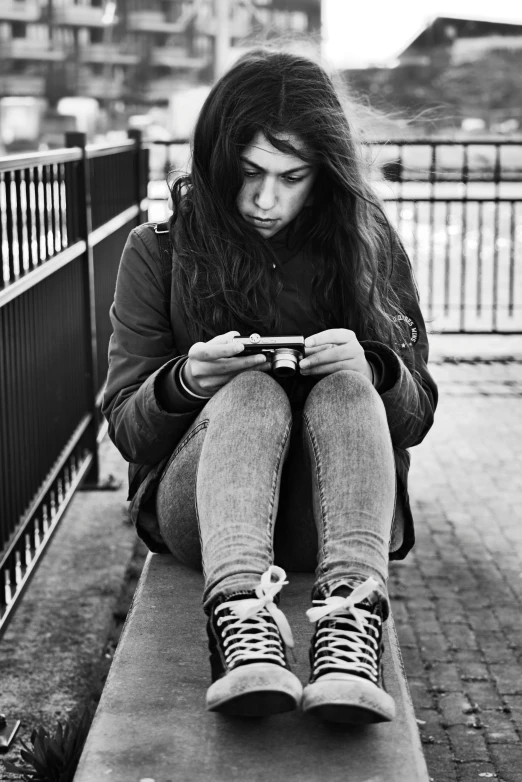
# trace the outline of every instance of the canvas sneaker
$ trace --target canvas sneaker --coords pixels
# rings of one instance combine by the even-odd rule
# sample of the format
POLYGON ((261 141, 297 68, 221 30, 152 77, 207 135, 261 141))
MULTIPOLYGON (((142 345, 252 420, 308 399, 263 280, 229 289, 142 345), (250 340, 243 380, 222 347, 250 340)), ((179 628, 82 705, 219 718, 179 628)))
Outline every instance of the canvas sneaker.
POLYGON ((213 683, 207 691, 207 709, 231 715, 260 717, 292 710, 299 705, 302 694, 302 684, 290 670, 286 657, 286 647, 293 647, 293 638, 287 619, 273 600, 285 583, 286 572, 281 568, 272 565, 262 576, 260 583, 254 592, 241 594, 225 599, 214 606, 207 625, 213 683))
POLYGON ((315 607, 307 611, 307 616, 316 626, 310 649, 311 677, 303 692, 302 708, 305 712, 329 721, 358 724, 364 724, 392 720, 395 715, 395 704, 393 698, 385 691, 382 675, 382 613, 380 602, 370 602, 369 597, 379 585, 372 577, 354 589, 348 597, 333 596, 321 601, 314 601, 315 607))

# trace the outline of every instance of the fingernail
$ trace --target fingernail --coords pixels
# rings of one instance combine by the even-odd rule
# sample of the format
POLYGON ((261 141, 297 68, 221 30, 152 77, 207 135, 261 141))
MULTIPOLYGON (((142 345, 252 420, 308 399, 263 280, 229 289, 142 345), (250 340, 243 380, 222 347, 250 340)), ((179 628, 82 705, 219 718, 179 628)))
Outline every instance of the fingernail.
POLYGON ((313 347, 314 346, 314 342, 313 338, 306 338, 305 341, 305 346, 309 347, 313 347))
POLYGON ((300 368, 302 369, 306 369, 309 367, 310 363, 307 359, 304 359, 300 361, 300 368))

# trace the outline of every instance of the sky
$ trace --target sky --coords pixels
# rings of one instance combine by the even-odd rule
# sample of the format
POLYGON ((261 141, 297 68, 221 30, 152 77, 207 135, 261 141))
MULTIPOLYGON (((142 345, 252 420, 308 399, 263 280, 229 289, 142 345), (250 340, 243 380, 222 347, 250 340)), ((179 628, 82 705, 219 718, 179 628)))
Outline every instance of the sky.
POLYGON ((474 16, 494 21, 522 22, 522 0, 392 0, 322 0, 323 16, 323 31, 325 39, 323 54, 334 67, 364 67, 369 64, 377 64, 391 59, 411 41, 423 28, 428 20, 436 16, 474 16))

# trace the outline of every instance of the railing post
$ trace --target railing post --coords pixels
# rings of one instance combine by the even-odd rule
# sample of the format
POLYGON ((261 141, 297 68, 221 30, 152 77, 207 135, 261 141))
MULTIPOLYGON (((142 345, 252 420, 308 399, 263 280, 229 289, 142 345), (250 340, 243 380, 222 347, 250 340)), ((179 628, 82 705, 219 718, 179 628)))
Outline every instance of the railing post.
POLYGON ((85 436, 87 446, 94 456, 91 465, 85 479, 88 484, 97 484, 99 479, 99 465, 97 440, 98 422, 96 403, 96 394, 98 389, 97 368, 97 350, 94 267, 93 249, 90 238, 92 228, 90 174, 89 162, 86 152, 87 137, 83 132, 67 132, 66 137, 66 147, 80 147, 83 154, 78 166, 77 187, 73 197, 77 199, 76 203, 68 204, 69 208, 73 207, 77 212, 78 239, 83 239, 86 244, 86 251, 83 263, 83 286, 86 317, 85 334, 86 374, 85 378, 88 409, 91 415, 91 422, 85 436))
POLYGON ((147 213, 141 210, 141 204, 143 200, 147 198, 148 192, 148 149, 143 146, 142 139, 142 131, 138 129, 128 129, 128 138, 136 141, 135 192, 136 202, 139 208, 139 223, 147 222, 148 217, 147 213))

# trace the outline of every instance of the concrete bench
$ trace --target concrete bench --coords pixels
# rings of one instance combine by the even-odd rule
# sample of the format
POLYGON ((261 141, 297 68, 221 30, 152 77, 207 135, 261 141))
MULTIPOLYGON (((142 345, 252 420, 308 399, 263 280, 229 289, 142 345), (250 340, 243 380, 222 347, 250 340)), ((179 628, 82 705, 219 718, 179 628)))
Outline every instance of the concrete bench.
MULTIPOLYGON (((177 563, 170 555, 149 555, 75 777, 75 782, 235 782, 429 782, 427 772, 392 618, 386 623, 385 677, 387 688, 396 701, 398 714, 394 722, 362 727, 323 723, 296 711, 263 719, 229 718, 205 711, 205 693, 210 681, 204 614, 201 608, 202 576, 177 563)), ((281 605, 293 628, 297 660, 291 667, 304 683, 308 676, 308 647, 313 628, 305 616, 313 578, 308 574, 289 574, 290 583, 283 592, 281 605)))

